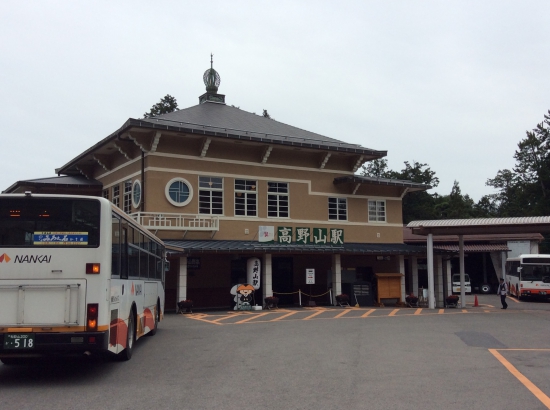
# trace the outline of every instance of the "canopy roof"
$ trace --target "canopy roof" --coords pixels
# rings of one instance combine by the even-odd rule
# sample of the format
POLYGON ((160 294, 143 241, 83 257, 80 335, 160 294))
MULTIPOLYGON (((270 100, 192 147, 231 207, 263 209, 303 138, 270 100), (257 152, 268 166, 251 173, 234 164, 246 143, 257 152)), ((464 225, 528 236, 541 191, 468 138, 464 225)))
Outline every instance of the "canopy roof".
POLYGON ((550 233, 550 216, 538 216, 536 217, 496 218, 462 219, 412 221, 406 226, 412 229, 413 234, 420 235, 426 235, 430 234, 437 235, 497 234, 524 233, 550 233))
MULTIPOLYGON (((170 240, 164 240, 169 252, 186 254, 203 253, 233 253, 237 252, 244 253, 318 253, 345 254, 361 254, 384 255, 426 255, 426 248, 423 246, 418 246, 402 244, 348 243, 338 246, 324 245, 281 244, 274 242, 243 241, 231 240, 184 240, 180 241, 170 240)), ((435 252, 440 253, 449 253, 446 251, 443 250, 435 252)))

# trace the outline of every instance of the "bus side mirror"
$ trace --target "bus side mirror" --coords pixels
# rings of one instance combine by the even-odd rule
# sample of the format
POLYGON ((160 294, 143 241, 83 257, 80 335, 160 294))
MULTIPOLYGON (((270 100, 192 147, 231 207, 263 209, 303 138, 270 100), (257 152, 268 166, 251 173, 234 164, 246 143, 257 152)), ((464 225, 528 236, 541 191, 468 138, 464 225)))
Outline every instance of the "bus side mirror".
POLYGON ((167 260, 165 260, 164 262, 165 266, 164 264, 165 268, 165 272, 168 272, 170 269, 170 262, 167 260))
POLYGON ((521 273, 522 267, 518 267, 517 269, 517 273, 521 273))

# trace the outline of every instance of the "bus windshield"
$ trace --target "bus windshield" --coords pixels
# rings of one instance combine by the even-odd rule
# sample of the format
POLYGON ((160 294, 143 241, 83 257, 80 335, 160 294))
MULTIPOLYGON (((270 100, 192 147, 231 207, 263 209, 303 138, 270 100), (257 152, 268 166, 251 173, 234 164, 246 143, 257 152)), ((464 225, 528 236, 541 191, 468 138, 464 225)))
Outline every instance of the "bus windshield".
POLYGON ((521 276, 521 280, 526 281, 542 281, 545 279, 550 281, 550 265, 522 265, 521 276))
POLYGON ((0 247, 50 247, 54 246, 73 247, 99 247, 100 205, 99 201, 93 199, 51 198, 40 198, 34 197, 8 198, 0 198, 0 247))

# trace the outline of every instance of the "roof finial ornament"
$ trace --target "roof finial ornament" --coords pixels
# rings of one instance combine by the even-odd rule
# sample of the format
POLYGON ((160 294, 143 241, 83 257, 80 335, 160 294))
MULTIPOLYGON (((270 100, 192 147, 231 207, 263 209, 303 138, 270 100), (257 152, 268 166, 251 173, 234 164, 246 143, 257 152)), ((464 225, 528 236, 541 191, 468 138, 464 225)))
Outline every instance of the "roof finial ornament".
POLYGON ((207 93, 217 93, 220 82, 220 77, 218 73, 213 69, 213 55, 211 52, 211 68, 205 71, 203 78, 207 93))

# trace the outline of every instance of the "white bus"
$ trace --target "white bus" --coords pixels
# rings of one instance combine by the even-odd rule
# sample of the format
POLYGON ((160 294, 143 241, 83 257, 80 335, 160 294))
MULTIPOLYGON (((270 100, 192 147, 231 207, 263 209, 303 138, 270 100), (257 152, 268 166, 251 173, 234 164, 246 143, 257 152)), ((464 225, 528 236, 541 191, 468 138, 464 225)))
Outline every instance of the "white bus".
POLYGON ((164 274, 165 248, 162 242, 106 199, 95 197, 63 195, 40 195, 27 192, 23 194, 0 194, 0 360, 5 364, 16 364, 33 357, 75 354, 96 354, 110 352, 123 361, 131 358, 135 341, 142 336, 155 334, 164 310, 164 274))
POLYGON ((550 299, 550 255, 540 254, 523 254, 516 258, 507 258, 506 267, 507 280, 510 294, 517 297, 518 299, 525 298, 531 298, 550 299))

